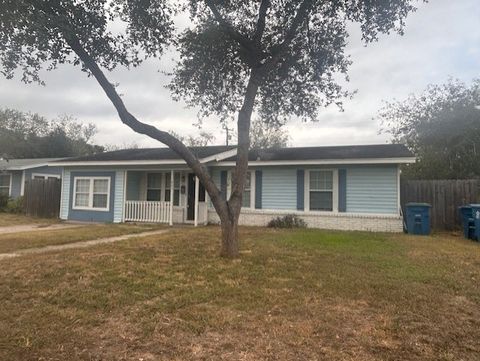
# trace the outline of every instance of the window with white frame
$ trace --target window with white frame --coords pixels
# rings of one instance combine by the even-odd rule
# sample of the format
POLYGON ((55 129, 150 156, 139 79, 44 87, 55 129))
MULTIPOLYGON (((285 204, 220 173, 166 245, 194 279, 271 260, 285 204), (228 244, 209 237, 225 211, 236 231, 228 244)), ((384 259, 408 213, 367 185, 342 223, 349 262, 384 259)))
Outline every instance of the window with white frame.
MULTIPOLYGON (((180 173, 176 172, 174 174, 174 181, 173 202, 174 206, 179 206, 180 200, 180 173)), ((171 188, 170 184, 171 182, 171 176, 168 172, 168 174, 166 174, 165 183, 165 201, 169 202, 170 200, 171 188)))
POLYGON ((0 174, 0 194, 4 194, 8 196, 10 195, 11 175, 9 174, 0 174))
POLYGON ((74 177, 74 194, 73 209, 87 209, 109 211, 110 185, 110 177, 74 177))
MULTIPOLYGON (((242 195, 242 208, 252 208, 252 172, 248 171, 247 170, 245 186, 244 187, 244 191, 242 195)), ((233 174, 230 172, 229 176, 230 180, 230 185, 228 193, 230 195, 232 190, 233 184, 233 174)))
POLYGON ((50 180, 51 179, 60 179, 60 175, 50 174, 45 174, 33 173, 32 175, 32 179, 50 180))
POLYGON ((327 170, 311 170, 309 173, 309 209, 313 211, 333 211, 333 171, 327 170))

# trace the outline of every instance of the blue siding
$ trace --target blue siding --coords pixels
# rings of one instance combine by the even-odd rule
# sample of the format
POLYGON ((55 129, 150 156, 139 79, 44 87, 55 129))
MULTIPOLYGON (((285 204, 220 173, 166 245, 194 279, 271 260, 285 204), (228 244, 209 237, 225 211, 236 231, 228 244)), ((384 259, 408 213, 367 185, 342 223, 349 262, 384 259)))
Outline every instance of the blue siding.
POLYGON ((32 168, 25 170, 25 180, 32 179, 32 174, 38 173, 39 174, 48 174, 61 176, 62 174, 62 167, 54 167, 44 166, 42 167, 32 168))
POLYGON ((272 209, 297 210, 297 173, 296 169, 280 168, 263 168, 263 175, 262 206, 263 209, 272 209))
POLYGON ((11 179, 11 184, 10 195, 12 198, 16 198, 20 197, 21 193, 21 191, 22 175, 23 171, 11 171, 10 173, 12 178, 11 179))
POLYGON ((347 169, 346 183, 347 193, 346 198, 347 212, 359 213, 398 214, 397 197, 397 168, 394 166, 371 166, 369 167, 353 167, 347 169))
POLYGON ((68 219, 73 220, 81 221, 104 222, 113 222, 114 220, 116 185, 115 181, 116 177, 116 172, 114 171, 103 172, 99 171, 72 171, 71 176, 69 192, 71 196, 69 198, 69 210, 68 219), (111 177, 110 186, 110 204, 109 211, 81 210, 73 209, 72 207, 73 199, 74 177, 80 177, 85 176, 111 177))

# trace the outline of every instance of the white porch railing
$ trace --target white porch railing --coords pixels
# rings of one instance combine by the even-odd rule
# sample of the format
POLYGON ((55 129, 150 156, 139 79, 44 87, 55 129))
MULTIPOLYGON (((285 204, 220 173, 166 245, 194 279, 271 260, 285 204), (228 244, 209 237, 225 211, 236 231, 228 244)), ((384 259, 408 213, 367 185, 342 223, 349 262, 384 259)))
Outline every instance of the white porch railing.
POLYGON ((151 201, 125 201, 125 221, 141 222, 164 223, 170 223, 171 211, 170 213, 171 202, 151 201))

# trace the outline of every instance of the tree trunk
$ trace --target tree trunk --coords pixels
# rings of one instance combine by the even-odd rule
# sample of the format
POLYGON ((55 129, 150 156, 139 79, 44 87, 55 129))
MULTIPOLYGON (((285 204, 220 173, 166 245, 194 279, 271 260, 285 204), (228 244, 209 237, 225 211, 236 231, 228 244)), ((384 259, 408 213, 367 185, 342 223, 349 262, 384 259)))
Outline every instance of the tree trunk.
POLYGON ((221 221, 222 241, 221 256, 227 258, 235 258, 239 256, 239 249, 238 226, 238 216, 230 215, 234 217, 221 221))

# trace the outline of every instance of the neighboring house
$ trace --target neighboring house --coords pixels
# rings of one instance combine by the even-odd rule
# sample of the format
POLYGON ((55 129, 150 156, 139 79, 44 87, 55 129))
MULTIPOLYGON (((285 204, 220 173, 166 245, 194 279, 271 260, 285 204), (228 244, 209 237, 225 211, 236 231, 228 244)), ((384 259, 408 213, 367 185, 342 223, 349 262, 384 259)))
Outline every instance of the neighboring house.
MULTIPOLYGON (((402 144, 288 148, 250 151, 248 175, 240 221, 244 225, 265 225, 274 217, 287 214, 296 214, 303 218, 310 227, 334 229, 389 231, 402 231, 402 222, 400 202, 400 164, 415 162, 415 158, 402 144)), ((64 166, 60 217, 64 219, 84 221, 118 222, 133 221, 204 224, 209 223, 218 223, 219 219, 203 187, 182 159, 168 148, 121 150, 55 162, 50 165, 64 166)), ((207 167, 213 179, 226 197, 230 194, 231 172, 235 164, 236 146, 210 146, 191 149, 207 167)))
POLYGON ((0 193, 6 194, 13 198, 17 198, 24 195, 24 187, 26 179, 32 179, 39 178, 43 179, 54 178, 61 178, 62 168, 54 166, 49 168, 48 163, 52 161, 57 161, 61 158, 39 158, 37 159, 18 159, 0 160, 0 193))

